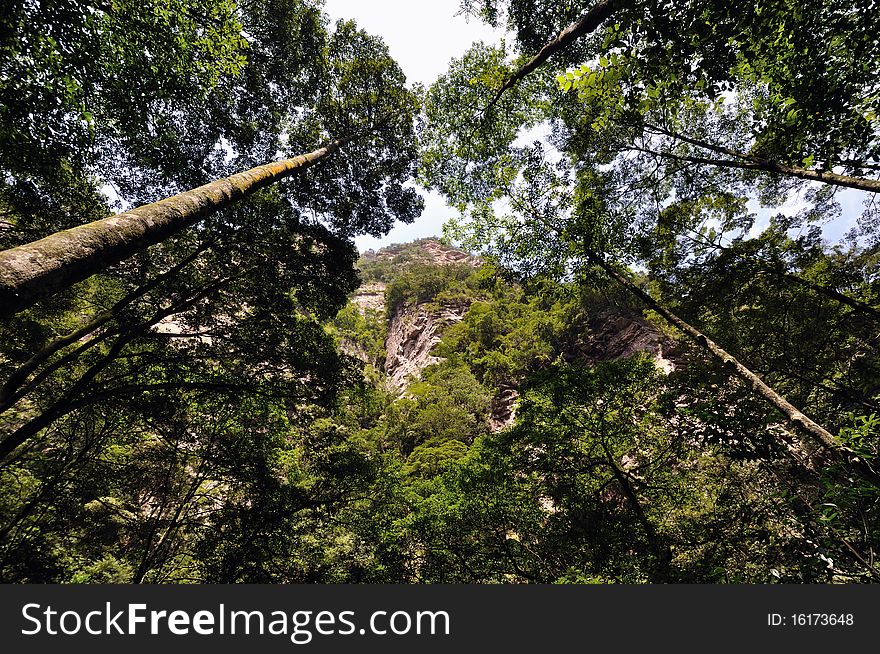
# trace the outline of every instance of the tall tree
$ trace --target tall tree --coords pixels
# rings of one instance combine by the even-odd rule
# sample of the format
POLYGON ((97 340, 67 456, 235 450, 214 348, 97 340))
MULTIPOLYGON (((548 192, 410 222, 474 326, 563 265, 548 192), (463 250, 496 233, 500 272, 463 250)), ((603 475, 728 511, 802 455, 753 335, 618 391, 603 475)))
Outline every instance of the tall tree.
MULTIPOLYGON (((298 430, 332 411, 342 394, 358 386, 357 368, 339 351, 321 324, 336 313, 356 284, 352 235, 385 232, 397 218, 410 222, 421 210, 421 200, 408 183, 415 165, 415 96, 382 42, 344 21, 331 27, 314 2, 294 0, 226 4, 234 27, 225 51, 235 64, 202 78, 187 70, 179 81, 187 91, 132 97, 102 77, 113 62, 100 47, 87 68, 94 129, 81 139, 75 112, 59 112, 70 128, 54 134, 58 147, 44 153, 45 168, 9 168, 2 187, 3 247, 10 249, 105 217, 109 209, 96 188, 109 182, 126 204, 147 204, 218 178, 332 143, 336 135, 358 137, 296 178, 260 188, 219 211, 199 213, 197 227, 173 210, 163 239, 112 265, 106 261, 74 283, 1 325, 0 482, 5 490, 0 512, 0 556, 6 581, 313 580, 327 578, 318 555, 310 572, 300 574, 291 559, 305 550, 260 548, 265 539, 280 539, 296 522, 304 536, 317 531, 323 515, 358 503, 354 479, 370 484, 379 474, 357 447, 340 445, 338 434, 306 439, 298 430), (265 557, 248 570, 248 558, 258 551, 265 557)), ((115 1, 96 12, 81 4, 56 3, 72 25, 91 24, 103 40, 127 40, 141 65, 127 68, 129 88, 150 87, 150 75, 172 86, 177 70, 142 46, 150 31, 128 35, 123 27, 138 16, 136 8, 110 22, 115 1)), ((164 18, 172 45, 185 35, 167 27, 204 19, 195 3, 177 3, 164 18)), ((27 21, 34 3, 22 3, 22 20, 10 23, 13 38, 25 41, 38 31, 63 30, 63 26, 27 21)), ((60 61, 79 46, 69 40, 46 60, 60 61)))
POLYGON ((68 287, 151 246, 195 224, 205 217, 265 187, 321 161, 338 150, 346 142, 334 141, 325 147, 307 154, 261 166, 157 202, 130 210, 121 214, 52 234, 40 240, 0 252, 0 301, 3 307, 2 315, 9 315, 28 307, 43 297, 68 287))
MULTIPOLYGON (((97 161, 97 171, 111 176, 122 173, 129 180, 150 170, 160 173, 166 192, 185 182, 201 181, 215 166, 216 153, 228 148, 233 160, 262 164, 257 158, 275 156, 301 144, 301 152, 324 145, 321 151, 305 156, 309 163, 333 153, 342 144, 358 141, 338 168, 313 182, 325 184, 321 199, 302 187, 291 187, 298 203, 349 236, 360 230, 376 233, 387 230, 396 219, 412 221, 422 205, 414 189, 403 186, 411 172, 414 153, 413 122, 416 102, 404 87, 404 78, 381 44, 356 29, 353 24, 340 23, 329 39, 314 21, 315 10, 308 3, 291 0, 275 6, 290 32, 274 31, 259 6, 242 16, 257 53, 253 62, 246 62, 240 83, 248 89, 245 94, 226 79, 181 104, 176 114, 166 119, 160 111, 150 116, 161 129, 148 126, 146 142, 138 145, 124 133, 123 157, 102 158, 97 155, 112 148, 110 140, 101 140, 86 158, 97 161), (292 50, 297 33, 306 35, 305 54, 312 47, 311 60, 292 50), (263 120, 258 139, 255 130, 230 121, 235 119, 252 124, 255 119, 263 120), (342 186, 347 184, 348 199, 342 203, 329 189, 342 193, 342 186), (207 126, 200 129, 190 117, 207 116, 207 126), (291 69, 291 61, 304 63, 301 69, 291 69), (278 105, 278 95, 291 104, 278 105)), ((5 255, 3 288, 8 312, 32 302, 19 286, 41 268, 46 270, 32 277, 30 289, 45 294, 72 283, 198 220, 200 216, 252 190, 302 167, 302 160, 279 162, 267 179, 265 167, 257 180, 252 172, 191 195, 164 202, 161 206, 133 210, 142 217, 131 221, 131 215, 99 223, 103 228, 86 228, 5 255), (40 281, 42 275, 56 268, 60 274, 55 283, 40 281), (115 254, 94 245, 99 241, 108 246, 108 240, 118 247, 115 254), (146 223, 156 227, 153 237, 140 233, 146 223), (167 217, 172 214, 178 219, 173 228, 167 217), (224 194, 234 196, 216 204, 224 194), (68 264, 69 277, 62 282, 68 264)), ((148 190, 139 182, 133 198, 155 196, 159 193, 154 180, 148 190)), ((104 99, 112 107, 119 103, 113 95, 104 99)), ((119 141, 119 135, 109 130, 110 138, 119 141)), ((130 180, 122 185, 132 191, 130 180)))
POLYGON ((746 128, 754 140, 749 152, 736 152, 733 157, 698 157, 697 163, 757 170, 877 192, 879 187, 874 179, 832 172, 837 165, 862 173, 880 156, 876 135, 877 100, 868 90, 871 86, 870 73, 880 53, 869 35, 876 30, 875 14, 867 3, 816 2, 807 9, 800 4, 773 1, 764 3, 665 2, 583 3, 582 14, 565 27, 579 3, 554 10, 531 0, 463 2, 465 9, 513 29, 524 52, 524 62, 510 73, 487 102, 490 107, 522 79, 551 60, 558 69, 574 67, 559 78, 563 88, 579 87, 584 98, 604 106, 598 113, 603 124, 612 119, 636 124, 647 110, 658 110, 658 121, 675 123, 675 105, 700 103, 707 108, 730 93, 746 90, 751 104, 746 128), (564 28, 554 35, 553 21, 564 28), (543 16, 539 24, 530 19, 535 15, 543 16))

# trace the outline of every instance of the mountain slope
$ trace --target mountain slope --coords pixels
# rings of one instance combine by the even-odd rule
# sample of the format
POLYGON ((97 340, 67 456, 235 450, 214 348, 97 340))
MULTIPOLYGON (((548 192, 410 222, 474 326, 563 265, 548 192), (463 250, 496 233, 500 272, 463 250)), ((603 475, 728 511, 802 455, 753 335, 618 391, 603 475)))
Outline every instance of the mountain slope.
MULTIPOLYGON (((490 297, 477 281, 481 271, 491 269, 480 259, 461 250, 444 245, 439 239, 425 238, 414 242, 365 253, 358 262, 363 282, 350 301, 366 320, 385 320, 384 361, 369 360, 381 370, 388 389, 399 395, 421 377, 421 371, 444 360, 437 350, 441 350, 446 329, 463 321, 474 301, 485 303, 490 297)), ((674 348, 672 342, 655 327, 629 308, 609 306, 597 308, 592 314, 579 317, 577 324, 569 325, 566 343, 544 357, 563 359, 570 363, 579 361, 591 364, 630 357, 642 352, 650 354, 661 369, 668 373, 675 369, 673 361, 664 357, 664 353, 674 348)), ((494 431, 510 424, 513 418, 513 405, 517 397, 517 379, 509 378, 495 388, 490 423, 494 431)), ((351 338, 343 338, 343 348, 366 362, 365 348, 356 346, 351 338)))

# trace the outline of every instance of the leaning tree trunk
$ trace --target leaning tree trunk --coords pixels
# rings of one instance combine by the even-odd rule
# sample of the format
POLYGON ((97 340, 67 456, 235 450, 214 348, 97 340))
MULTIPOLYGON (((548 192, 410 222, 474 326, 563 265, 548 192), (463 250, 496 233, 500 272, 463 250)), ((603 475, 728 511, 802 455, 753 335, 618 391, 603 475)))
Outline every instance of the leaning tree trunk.
POLYGON ((832 434, 809 418, 793 405, 771 388, 754 373, 704 334, 673 313, 628 279, 596 253, 589 253, 589 259, 598 265, 610 276, 647 304, 655 311, 681 331, 690 337, 735 374, 750 385, 755 392, 785 415, 789 420, 804 432, 808 434, 823 448, 830 451, 835 451, 839 448, 832 434))
POLYGON ((301 171, 330 156, 351 139, 345 137, 309 153, 259 166, 148 205, 144 205, 117 215, 59 232, 37 241, 0 252, 0 318, 7 317, 32 305, 39 300, 86 278, 195 224, 209 215, 279 180, 301 171))
MULTIPOLYGON (((832 434, 805 415, 800 410, 779 394, 739 361, 704 334, 672 312, 624 276, 612 265, 595 252, 588 251, 587 255, 590 261, 601 267, 607 274, 642 300, 661 316, 695 341, 714 358, 719 361, 733 373, 748 384, 756 394, 772 405, 784 415, 801 431, 811 437, 822 448, 823 458, 830 462, 843 464, 864 479, 875 485, 880 485, 880 472, 874 469, 870 463, 850 449, 838 443, 832 434)), ((821 459, 811 461, 817 466, 826 462, 821 459)))

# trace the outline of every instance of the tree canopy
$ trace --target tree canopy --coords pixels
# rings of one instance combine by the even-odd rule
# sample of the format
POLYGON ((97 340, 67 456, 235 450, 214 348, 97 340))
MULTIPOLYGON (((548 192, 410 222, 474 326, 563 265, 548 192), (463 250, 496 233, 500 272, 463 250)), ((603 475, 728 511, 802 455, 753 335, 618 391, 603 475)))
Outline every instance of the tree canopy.
POLYGON ((462 11, 512 33, 505 43, 475 43, 429 87, 410 86, 382 39, 343 19, 331 24, 318 0, 8 1, 0 20, 0 582, 727 583, 879 581, 880 531, 880 281, 878 277, 880 162, 880 13, 865 1, 463 0, 462 11), (431 239, 358 255, 353 238, 416 220, 424 207, 417 185, 442 193, 451 208, 445 244, 431 239))

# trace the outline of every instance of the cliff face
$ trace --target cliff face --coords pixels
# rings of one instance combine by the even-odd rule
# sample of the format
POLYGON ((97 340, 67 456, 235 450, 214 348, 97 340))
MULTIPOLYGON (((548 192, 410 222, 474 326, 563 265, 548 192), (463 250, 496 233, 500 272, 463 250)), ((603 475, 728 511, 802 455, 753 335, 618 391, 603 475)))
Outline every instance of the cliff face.
MULTIPOLYGON (((440 300, 428 302, 406 301, 399 304, 387 321, 387 332, 385 336, 385 357, 381 369, 385 376, 386 387, 397 395, 403 395, 410 384, 420 378, 423 369, 441 361, 434 351, 447 328, 463 319, 471 303, 458 297, 454 302, 440 300)), ((560 354, 568 362, 585 362, 594 364, 632 356, 640 352, 648 352, 661 370, 668 374, 677 366, 671 352, 672 344, 659 330, 641 316, 621 313, 611 307, 598 312, 588 320, 570 346, 560 354)), ((410 265, 446 266, 463 264, 479 268, 480 260, 462 251, 447 247, 433 238, 411 244, 363 254, 361 265, 373 274, 351 298, 362 314, 386 311, 385 300, 387 287, 410 265), (381 272, 381 278, 375 278, 377 267, 381 272)), ((513 423, 519 393, 516 387, 506 387, 497 391, 492 403, 488 424, 491 431, 498 431, 513 423)))
MULTIPOLYGON (((432 354, 432 350, 440 341, 445 328, 461 320, 468 308, 468 303, 458 303, 429 308, 425 303, 404 303, 396 308, 389 321, 386 342, 386 358, 382 369, 386 376, 388 387, 398 394, 403 393, 408 385, 418 379, 422 369, 441 360, 432 354)), ((480 265, 479 259, 460 250, 446 246, 436 239, 424 239, 413 244, 389 247, 378 251, 367 251, 361 258, 361 267, 387 265, 391 279, 412 265, 446 266, 463 264, 474 268, 480 265)), ((371 280, 360 287, 352 297, 352 301, 363 314, 369 310, 385 312, 385 294, 389 283, 381 280, 371 280)))
MULTIPOLYGON (((588 324, 572 349, 562 354, 569 363, 580 362, 595 364, 633 356, 641 352, 647 352, 652 356, 658 368, 667 374, 675 370, 676 364, 672 358, 667 358, 672 348, 667 338, 655 327, 639 316, 626 315, 610 310, 605 310, 596 315, 588 324)), ((516 412, 516 403, 520 395, 516 388, 504 388, 499 391, 493 399, 489 423, 490 431, 497 432, 513 424, 516 412)))
POLYGON ((480 266, 480 259, 461 250, 444 245, 437 238, 427 238, 415 241, 409 244, 393 245, 376 251, 368 250, 362 254, 360 263, 362 267, 379 262, 389 262, 403 266, 415 263, 425 263, 435 265, 447 265, 459 263, 466 263, 475 267, 480 266))
POLYGON ((398 308, 390 322, 386 344, 386 358, 383 370, 387 376, 389 386, 399 392, 403 392, 410 383, 419 378, 421 370, 430 365, 439 362, 439 358, 431 354, 432 350, 440 341, 444 328, 462 320, 468 305, 444 306, 437 309, 429 309, 424 305, 414 305, 404 304, 398 308))
POLYGON ((489 428, 494 434, 513 424, 516 413, 516 404, 519 397, 519 392, 514 388, 506 388, 499 391, 493 399, 490 410, 489 423, 489 428))
POLYGON ((385 311, 385 296, 386 284, 382 282, 373 282, 362 285, 352 296, 352 301, 363 313, 367 310, 385 311))
POLYGON ((673 345, 656 327, 640 316, 627 315, 607 308, 594 316, 573 348, 563 354, 568 362, 585 361, 592 364, 630 357, 642 351, 651 354, 658 368, 667 375, 676 369, 675 357, 670 354, 673 345))
MULTIPOLYGON (((387 276, 391 279, 410 266, 418 264, 435 266, 466 265, 475 268, 481 264, 480 259, 463 251, 443 245, 439 240, 430 238, 403 245, 396 245, 376 251, 369 250, 362 254, 359 265, 362 269, 383 266, 388 269, 387 276)), ((385 279, 371 279, 362 285, 352 296, 352 301, 363 313, 367 310, 385 311, 385 293, 389 281, 385 279)))

